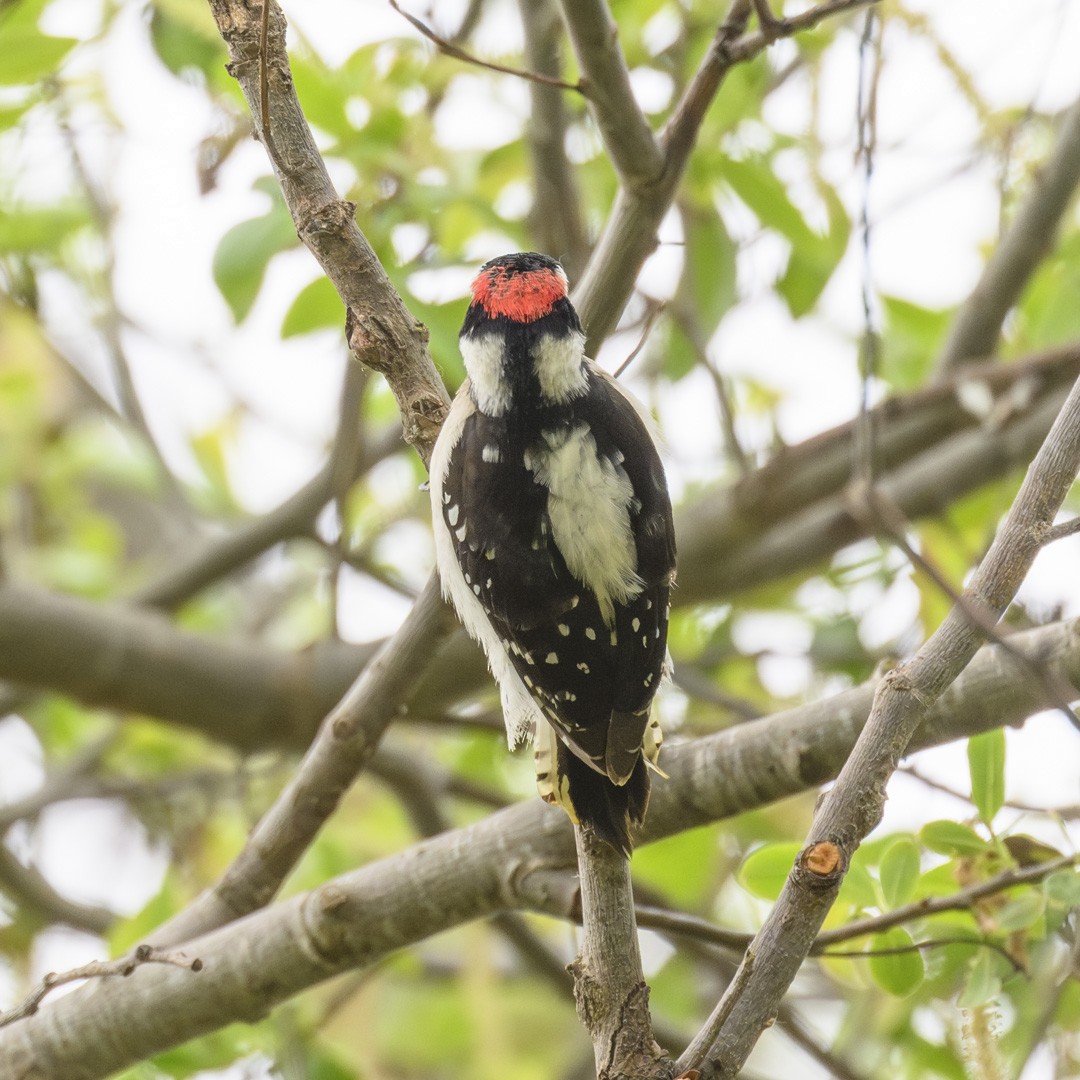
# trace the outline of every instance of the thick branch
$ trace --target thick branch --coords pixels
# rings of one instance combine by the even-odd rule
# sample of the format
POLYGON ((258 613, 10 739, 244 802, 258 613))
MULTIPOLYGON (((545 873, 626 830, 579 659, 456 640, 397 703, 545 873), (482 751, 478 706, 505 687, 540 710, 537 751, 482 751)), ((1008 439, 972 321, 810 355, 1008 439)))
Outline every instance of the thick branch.
POLYGON ((229 70, 239 82, 259 132, 269 132, 268 151, 301 240, 308 246, 346 305, 348 342, 357 360, 385 376, 397 399, 405 438, 426 462, 450 401, 428 353, 426 328, 412 318, 354 219, 355 206, 341 200, 330 179, 296 97, 285 47, 285 21, 277 4, 270 0, 265 73, 260 58, 262 2, 254 0, 210 0, 211 11, 230 52, 229 70), (268 89, 269 117, 261 116, 261 86, 268 89))
POLYGON ((671 1064, 654 1041, 648 1004, 649 990, 645 982, 638 945, 629 860, 589 830, 575 829, 579 873, 583 936, 580 955, 571 966, 578 1016, 591 1034, 598 1080, 670 1080, 671 1064))
POLYGON ((561 0, 563 14, 583 76, 583 87, 602 139, 623 184, 628 187, 648 186, 659 178, 664 168, 663 158, 649 124, 634 97, 626 64, 618 40, 618 29, 604 0, 561 0))
MULTIPOLYGON (((941 625, 914 657, 889 673, 878 686, 872 713, 837 781, 820 806, 803 849, 775 907, 749 949, 736 979, 716 1008, 725 1018, 716 1030, 709 1024, 679 1062, 686 1069, 705 1061, 704 1077, 736 1077, 764 1027, 775 1017, 777 1008, 808 952, 834 900, 856 848, 880 820, 887 782, 925 713, 977 653, 981 633, 960 607, 954 607, 941 625)), ((1080 384, 1078 380, 1033 463, 1003 525, 964 594, 965 605, 983 608, 995 620, 999 619, 1022 582, 1080 468, 1080 384)))
POLYGON ((1080 104, 1079 100, 1063 116, 1058 140, 1049 159, 1039 171, 1007 230, 987 263, 975 288, 958 312, 936 363, 937 376, 945 375, 958 366, 994 353, 1005 318, 1035 271, 1052 248, 1057 228, 1080 181, 1080 104))
POLYGON ((218 883, 153 935, 158 947, 178 944, 231 921, 269 903, 378 746, 379 739, 421 678, 426 660, 452 627, 451 617, 441 600, 437 578, 433 575, 400 628, 378 652, 339 704, 330 712, 297 771, 252 832, 245 845, 218 883))
MULTIPOLYGON (((575 864, 573 831, 562 813, 532 798, 462 830, 448 831, 401 854, 336 879, 312 893, 283 901, 187 946, 206 966, 196 982, 185 973, 140 970, 129 979, 87 988, 48 1004, 39 1014, 0 1032, 0 1076, 21 1080, 45 1076, 53 1080, 93 1080, 231 1020, 256 1020, 277 1002, 341 971, 374 963, 389 953, 463 922, 510 908, 527 908, 569 916, 574 899, 559 892, 575 864)), ((642 844, 820 785, 838 773, 868 714, 874 687, 863 686, 832 698, 664 751, 670 781, 656 783, 642 844)), ((910 748, 923 748, 1022 720, 1046 705, 1039 688, 1021 677, 1017 663, 997 647, 986 647, 928 713, 910 748)), ((1013 635, 1014 645, 1076 686, 1080 684, 1080 623, 1074 621, 1013 635)))
MULTIPOLYGON (((149 715, 194 728, 245 751, 275 746, 306 748, 319 723, 371 657, 378 644, 351 646, 328 640, 297 656, 251 643, 210 639, 178 628, 155 614, 55 595, 26 586, 0 585, 0 679, 68 694, 86 703, 149 715)), ((911 520, 940 512, 953 500, 1023 464, 1045 434, 1064 392, 1063 385, 1080 371, 1080 349, 1074 347, 1013 365, 992 364, 967 372, 958 381, 885 403, 875 414, 875 468, 883 488, 911 520), (990 420, 982 422, 964 408, 958 387, 975 381, 991 392, 990 420), (1010 411, 1014 399, 1027 403, 1010 411)), ((763 582, 810 569, 853 540, 867 535, 866 523, 853 514, 845 491, 849 474, 852 425, 844 425, 788 450, 732 487, 679 510, 677 525, 680 544, 680 586, 672 596, 678 605, 720 599, 763 582)), ((442 715, 448 706, 485 686, 484 664, 477 649, 460 632, 425 665, 424 680, 409 704, 412 714, 442 715)))

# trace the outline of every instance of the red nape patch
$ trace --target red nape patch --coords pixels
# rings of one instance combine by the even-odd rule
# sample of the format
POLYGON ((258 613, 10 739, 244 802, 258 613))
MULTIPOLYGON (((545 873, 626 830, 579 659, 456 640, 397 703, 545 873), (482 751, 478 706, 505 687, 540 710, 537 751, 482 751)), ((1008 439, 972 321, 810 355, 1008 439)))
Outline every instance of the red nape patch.
POLYGON ((506 266, 495 266, 481 272, 475 280, 472 289, 474 302, 482 305, 489 317, 503 316, 518 322, 532 322, 550 313, 556 302, 566 296, 565 280, 556 271, 544 268, 524 271, 512 270, 508 274, 506 266))

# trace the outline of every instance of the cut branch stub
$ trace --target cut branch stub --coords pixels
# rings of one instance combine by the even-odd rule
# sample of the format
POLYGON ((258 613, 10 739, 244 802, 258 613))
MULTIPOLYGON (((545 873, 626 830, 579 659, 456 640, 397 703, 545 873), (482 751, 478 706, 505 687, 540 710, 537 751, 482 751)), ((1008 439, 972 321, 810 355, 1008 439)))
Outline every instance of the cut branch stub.
POLYGON ((849 860, 841 848, 831 841, 823 840, 814 843, 803 849, 797 860, 798 867, 807 877, 807 881, 813 888, 830 888, 841 880, 849 864, 849 860))

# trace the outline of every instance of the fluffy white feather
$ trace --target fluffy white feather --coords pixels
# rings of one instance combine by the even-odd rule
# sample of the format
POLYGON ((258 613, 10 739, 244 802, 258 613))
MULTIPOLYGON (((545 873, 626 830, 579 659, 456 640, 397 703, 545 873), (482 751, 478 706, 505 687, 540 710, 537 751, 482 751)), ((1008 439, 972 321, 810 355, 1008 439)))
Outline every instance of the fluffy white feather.
POLYGON ((598 453, 595 439, 584 422, 568 430, 560 429, 543 433, 545 447, 527 452, 525 465, 549 491, 548 508, 554 541, 571 573, 595 594, 608 627, 614 626, 614 603, 622 604, 641 593, 643 583, 636 571, 636 549, 630 521, 630 505, 635 493, 625 469, 598 453))

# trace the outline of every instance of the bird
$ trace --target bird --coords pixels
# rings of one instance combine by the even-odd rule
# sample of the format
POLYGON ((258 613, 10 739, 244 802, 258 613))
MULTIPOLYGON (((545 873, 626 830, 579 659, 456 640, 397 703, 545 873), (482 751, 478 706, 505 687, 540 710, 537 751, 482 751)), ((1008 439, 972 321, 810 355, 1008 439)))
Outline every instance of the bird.
POLYGON ((510 749, 532 736, 539 794, 628 858, 646 809, 664 735, 651 710, 654 697, 672 669, 666 641, 677 557, 670 496, 651 420, 641 404, 585 354, 585 338, 560 262, 539 252, 517 252, 487 261, 475 277, 458 342, 467 372, 431 453, 430 488, 437 568, 443 593, 471 637, 481 645, 498 686, 510 749))

